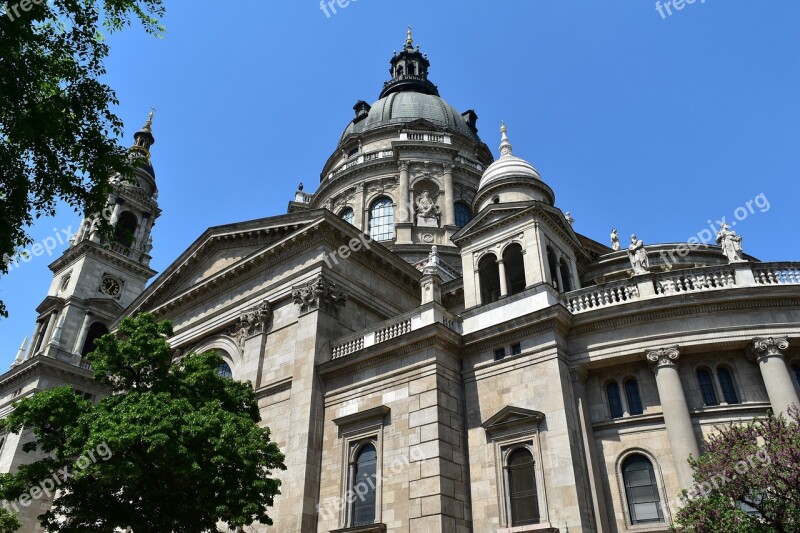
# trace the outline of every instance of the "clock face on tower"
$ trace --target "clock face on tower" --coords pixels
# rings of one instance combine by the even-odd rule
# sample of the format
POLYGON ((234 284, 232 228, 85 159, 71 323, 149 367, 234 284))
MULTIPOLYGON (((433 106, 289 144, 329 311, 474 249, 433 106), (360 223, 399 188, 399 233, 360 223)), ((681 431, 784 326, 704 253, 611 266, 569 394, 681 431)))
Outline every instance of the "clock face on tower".
POLYGON ((101 282, 100 288, 101 292, 107 295, 112 296, 119 296, 121 289, 121 284, 119 280, 112 276, 105 276, 101 282))

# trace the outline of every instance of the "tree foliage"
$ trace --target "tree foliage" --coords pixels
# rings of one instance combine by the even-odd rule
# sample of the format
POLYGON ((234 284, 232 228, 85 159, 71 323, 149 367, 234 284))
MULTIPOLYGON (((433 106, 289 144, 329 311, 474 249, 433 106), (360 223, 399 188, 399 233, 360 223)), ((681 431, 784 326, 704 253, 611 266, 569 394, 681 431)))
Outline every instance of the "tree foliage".
POLYGON ((88 360, 92 363, 96 380, 107 385, 113 394, 95 403, 82 399, 69 388, 50 389, 20 401, 3 425, 10 431, 32 430, 37 442, 26 445, 26 451, 37 447, 49 457, 21 467, 18 473, 0 476, 0 497, 12 501, 63 468, 69 468, 72 476, 64 481, 50 511, 40 517, 43 526, 54 532, 109 532, 130 527, 136 533, 216 531, 217 521, 236 526, 271 522, 267 512, 279 490, 279 481, 271 476, 273 471, 284 468, 283 457, 276 444, 270 441, 269 430, 258 425, 260 418, 252 385, 220 377, 218 370, 223 361, 216 353, 190 354, 174 365, 166 338, 172 331, 169 322, 157 322, 152 315, 144 314, 122 320, 118 334, 101 336, 88 360))
POLYGON ((773 416, 743 424, 733 424, 708 439, 705 453, 699 458, 689 460, 693 467, 695 484, 692 491, 684 491, 683 498, 686 505, 678 511, 675 529, 702 533, 723 531, 733 533, 790 532, 800 531, 800 410, 793 407, 788 416, 773 416))
MULTIPOLYGON (((99 81, 106 72, 103 64, 110 50, 101 33, 121 30, 137 18, 148 33, 159 34, 162 30, 158 21, 164 10, 161 0, 9 0, 0 5, 0 155, 0 273, 5 274, 18 249, 31 243, 27 229, 40 216, 53 214, 59 200, 85 213, 101 213, 111 189, 107 178, 114 173, 130 175, 133 163, 117 140, 122 134, 122 122, 110 109, 118 103, 113 89, 99 81)), ((5 308, 0 301, 0 315, 6 316, 5 308)))

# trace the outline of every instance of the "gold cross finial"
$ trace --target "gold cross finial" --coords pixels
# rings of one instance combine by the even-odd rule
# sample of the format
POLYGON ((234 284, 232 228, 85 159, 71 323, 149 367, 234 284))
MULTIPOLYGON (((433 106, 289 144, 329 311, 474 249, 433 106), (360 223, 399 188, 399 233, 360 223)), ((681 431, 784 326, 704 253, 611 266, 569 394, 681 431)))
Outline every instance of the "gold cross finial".
POLYGON ((152 126, 152 123, 156 109, 155 107, 151 107, 151 112, 150 110, 149 116, 147 121, 146 126, 152 126))
POLYGON ((408 27, 407 35, 407 39, 406 44, 410 46, 411 45, 413 44, 412 30, 412 26, 410 24, 408 27))

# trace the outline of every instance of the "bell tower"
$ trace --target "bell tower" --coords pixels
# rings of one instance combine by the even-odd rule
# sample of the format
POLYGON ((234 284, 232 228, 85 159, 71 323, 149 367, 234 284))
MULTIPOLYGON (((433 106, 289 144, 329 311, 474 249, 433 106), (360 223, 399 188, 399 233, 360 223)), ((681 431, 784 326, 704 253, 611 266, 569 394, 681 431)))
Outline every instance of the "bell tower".
POLYGON ((107 207, 102 214, 85 218, 62 256, 50 265, 53 277, 47 296, 37 309, 38 317, 30 343, 24 341, 12 368, 40 355, 84 367, 83 357, 93 350, 95 339, 108 332, 108 326, 142 293, 146 284, 156 273, 150 267, 152 244, 151 232, 160 213, 155 174, 150 158, 150 149, 156 143, 152 131, 153 112, 145 124, 134 136, 135 142, 130 151, 130 157, 136 161, 135 171, 129 178, 118 174, 109 177, 113 188, 107 207), (108 236, 100 231, 100 215, 109 222, 112 229, 108 236))

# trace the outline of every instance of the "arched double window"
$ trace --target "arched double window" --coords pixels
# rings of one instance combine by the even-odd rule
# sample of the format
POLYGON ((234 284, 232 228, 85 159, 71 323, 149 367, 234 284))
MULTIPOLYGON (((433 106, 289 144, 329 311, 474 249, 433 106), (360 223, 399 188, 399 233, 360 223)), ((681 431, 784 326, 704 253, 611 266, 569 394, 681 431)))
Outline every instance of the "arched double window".
POLYGON ((611 418, 621 418, 624 414, 619 386, 616 382, 612 382, 607 385, 606 390, 611 418))
POLYGON ((376 200, 371 204, 370 211, 370 235, 374 240, 381 241, 390 240, 394 238, 393 203, 390 198, 384 197, 376 200))
POLYGON ((637 381, 632 378, 627 380, 626 380, 624 385, 626 398, 630 415, 639 415, 643 414, 643 406, 637 381))
POLYGON ((90 327, 87 334, 81 354, 83 357, 95 350, 95 343, 98 338, 110 332, 108 329, 103 323, 95 322, 90 327))
POLYGON ((637 454, 631 456, 625 460, 622 466, 622 474, 631 524, 639 524, 653 522, 663 522, 664 520, 656 478, 653 466, 650 460, 643 455, 637 454))
POLYGON ((503 253, 503 259, 507 285, 508 294, 511 295, 524 291, 526 285, 524 265, 524 258, 521 245, 515 243, 507 247, 503 253))
POLYGON ((479 281, 481 297, 481 303, 484 304, 490 303, 498 300, 500 296, 500 283, 499 268, 496 257, 492 254, 487 254, 480 260, 478 265, 479 275, 479 281))
POLYGON ((724 400, 728 404, 736 404, 740 403, 738 396, 730 370, 724 367, 717 368, 717 376, 724 400))
POLYGON ((462 202, 456 202, 454 206, 455 221, 456 225, 460 228, 464 227, 472 218, 472 213, 470 207, 466 203, 462 202))
POLYGON ((514 527, 539 523, 540 518, 535 468, 535 463, 532 452, 526 447, 519 447, 509 453, 505 465, 505 481, 507 493, 507 506, 510 526, 514 527))
POLYGON ((339 215, 341 219, 342 219, 352 225, 354 225, 355 221, 355 211, 351 208, 346 208, 341 211, 339 215))
POLYGON ((702 369, 697 371, 697 378, 703 400, 704 406, 717 406, 719 403, 714 387, 710 372, 704 369, 702 369))
POLYGON ((350 467, 350 493, 352 501, 350 511, 350 527, 369 525, 375 523, 376 511, 377 471, 377 450, 374 444, 370 442, 357 449, 350 467))
POLYGON ((120 214, 115 226, 114 233, 115 242, 126 246, 130 246, 134 243, 138 222, 136 215, 129 211, 125 211, 120 214))

